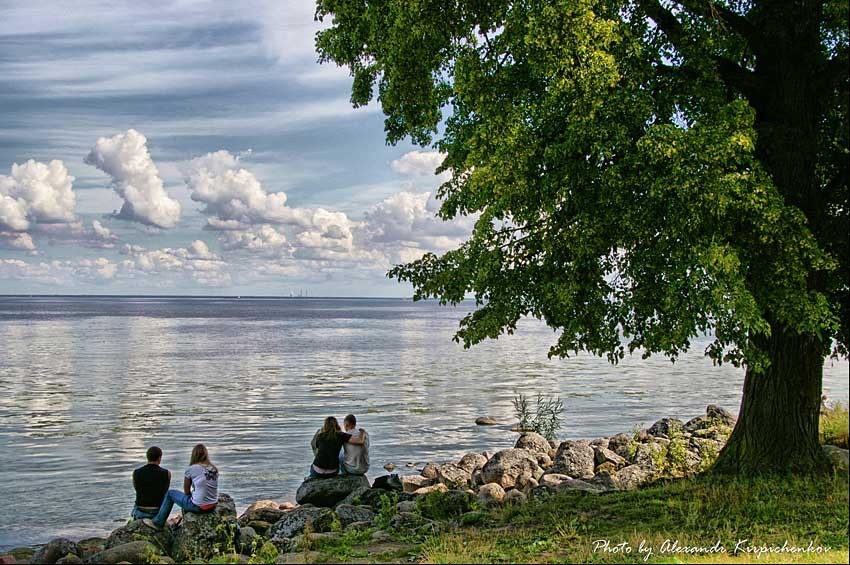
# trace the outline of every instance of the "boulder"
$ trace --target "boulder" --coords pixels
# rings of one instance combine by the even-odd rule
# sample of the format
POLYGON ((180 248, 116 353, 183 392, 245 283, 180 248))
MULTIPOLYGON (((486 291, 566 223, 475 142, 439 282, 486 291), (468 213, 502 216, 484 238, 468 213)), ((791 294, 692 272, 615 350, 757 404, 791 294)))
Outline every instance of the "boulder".
POLYGON ((506 493, 503 499, 503 503, 506 504, 519 505, 525 503, 527 500, 527 496, 523 492, 519 490, 514 489, 507 492, 506 493))
POLYGON ((497 452, 482 468, 482 479, 485 483, 497 483, 504 488, 513 488, 516 484, 516 480, 522 473, 527 472, 533 473, 539 469, 536 457, 530 452, 524 449, 513 448, 497 452))
POLYGON ((545 470, 549 469, 553 466, 553 462, 549 455, 544 453, 537 453, 536 456, 538 464, 540 468, 545 470))
POLYGON ((35 552, 30 559, 30 563, 37 564, 45 564, 52 565, 61 558, 69 554, 78 554, 78 549, 76 543, 64 538, 57 538, 50 541, 35 552))
POLYGON ((642 443, 637 445, 634 455, 630 460, 635 464, 650 468, 655 472, 660 470, 665 457, 664 452, 666 447, 656 442, 650 442, 648 443, 642 443))
POLYGON ((77 542, 78 553, 83 560, 85 560, 89 557, 104 550, 106 547, 106 538, 94 537, 83 539, 77 542))
POLYGON ((346 496, 339 504, 351 504, 355 505, 364 504, 371 504, 371 502, 364 502, 364 496, 372 496, 377 500, 381 495, 385 495, 386 491, 379 489, 372 489, 368 487, 358 487, 346 496))
POLYGON ((498 423, 494 417, 490 416, 481 416, 475 419, 476 425, 483 426, 497 425, 498 423))
POLYGON ((77 555, 73 553, 70 553, 56 561, 56 565, 81 565, 85 562, 77 555))
POLYGON ((620 470, 611 477, 617 489, 622 490, 633 490, 652 481, 656 475, 655 467, 639 464, 630 465, 620 470))
POLYGON ((647 431, 651 436, 660 436, 669 437, 671 433, 682 431, 684 425, 681 420, 674 418, 663 418, 655 422, 647 431))
POLYGON ((458 461, 457 466, 473 474, 477 470, 481 469, 488 460, 484 455, 477 453, 467 453, 458 461))
POLYGON ((632 437, 624 433, 620 433, 608 439, 608 448, 622 457, 628 459, 629 457, 629 448, 633 441, 632 437))
POLYGON ((216 508, 210 512, 202 513, 184 512, 182 523, 175 531, 171 555, 178 561, 186 561, 190 559, 207 559, 215 554, 222 553, 232 550, 237 540, 237 520, 235 503, 229 495, 220 492, 216 508))
POLYGON ((534 488, 540 485, 533 473, 527 471, 520 474, 517 478, 515 482, 515 488, 520 489, 526 491, 534 488))
POLYGON ((418 506, 415 501, 404 501, 397 503, 396 508, 397 512, 415 512, 418 506))
POLYGON ((593 478, 587 481, 590 484, 598 487, 604 492, 616 490, 618 489, 617 485, 613 478, 617 471, 599 471, 593 478))
POLYGON ((431 521, 416 513, 401 512, 392 517, 389 523, 390 529, 397 529, 401 528, 410 529, 421 527, 431 521))
POLYGON ((353 505, 341 504, 336 507, 335 512, 337 515, 341 524, 345 526, 355 522, 371 522, 375 517, 375 513, 370 506, 362 505, 357 506, 353 505))
POLYGON ((290 511, 271 527, 269 531, 269 535, 272 540, 284 538, 291 538, 303 532, 308 525, 311 532, 323 532, 330 531, 334 520, 334 514, 329 508, 304 505, 290 511))
POLYGON ((438 476, 439 466, 433 463, 429 462, 424 467, 420 474, 424 477, 429 479, 436 480, 438 476))
POLYGON ((237 549, 244 554, 251 554, 262 545, 262 539, 256 530, 249 526, 243 526, 239 530, 237 549))
POLYGON ((323 507, 332 507, 344 499, 357 488, 370 486, 367 477, 360 475, 346 475, 326 478, 314 478, 304 481, 297 490, 296 499, 298 504, 310 504, 323 507))
POLYGON ((439 483, 434 485, 418 489, 411 494, 418 496, 425 495, 434 492, 448 492, 449 488, 443 483, 439 483))
POLYGON ((336 532, 322 532, 318 533, 312 532, 309 535, 305 534, 299 534, 292 538, 292 543, 291 547, 293 551, 302 551, 307 547, 311 546, 316 543, 325 542, 338 539, 340 534, 336 532))
POLYGON ((251 528, 260 535, 264 536, 270 528, 272 524, 271 523, 259 520, 254 520, 250 522, 245 526, 251 528))
POLYGON ((548 453, 551 448, 547 439, 539 433, 531 432, 524 432, 518 439, 514 447, 518 449, 525 449, 535 454, 541 453, 549 455, 548 453))
POLYGON ((552 471, 578 478, 592 478, 595 470, 594 451, 587 441, 575 441, 570 440, 562 442, 553 461, 552 471))
POLYGON ((261 521, 273 524, 282 517, 285 512, 276 501, 269 500, 262 500, 252 503, 243 514, 239 517, 238 522, 240 526, 246 525, 253 521, 261 521))
POLYGON ((149 542, 142 540, 132 542, 116 546, 105 550, 90 557, 85 562, 92 565, 126 563, 136 564, 159 563, 161 554, 156 547, 149 542))
POLYGON ((486 507, 499 505, 506 494, 504 489, 497 483, 490 483, 482 486, 479 490, 477 496, 479 502, 482 506, 486 507))
POLYGON ((847 472, 850 465, 850 458, 848 455, 848 450, 832 445, 823 445, 822 448, 824 453, 833 466, 843 471, 847 472))
POLYGON ((108 549, 136 541, 147 541, 158 548, 159 553, 165 555, 170 554, 173 542, 173 537, 170 528, 157 529, 150 526, 145 525, 142 520, 134 520, 128 524, 112 531, 107 539, 104 549, 108 549))
POLYGON ((539 484, 548 488, 555 489, 559 486, 558 485, 565 481, 571 480, 573 478, 565 474, 552 473, 547 473, 542 476, 539 482, 539 484))
POLYGON ((609 438, 605 437, 601 438, 597 438, 589 442, 590 447, 598 447, 609 448, 609 438))
POLYGON ((471 478, 471 472, 454 464, 445 464, 440 467, 438 474, 438 478, 439 482, 444 484, 450 489, 465 488, 469 485, 471 478))
POLYGON ((380 476, 374 479, 371 488, 392 491, 403 491, 403 484, 399 474, 389 474, 380 476))
POLYGON ((434 479, 430 479, 419 475, 411 475, 407 476, 402 476, 401 479, 404 492, 412 492, 420 488, 434 484, 434 479))
POLYGON ((719 406, 711 404, 706 407, 706 416, 714 421, 733 428, 737 420, 734 414, 719 406))
POLYGON ((597 446, 593 447, 594 453, 594 458, 597 468, 606 463, 612 463, 616 469, 622 468, 628 464, 627 460, 608 448, 597 446))

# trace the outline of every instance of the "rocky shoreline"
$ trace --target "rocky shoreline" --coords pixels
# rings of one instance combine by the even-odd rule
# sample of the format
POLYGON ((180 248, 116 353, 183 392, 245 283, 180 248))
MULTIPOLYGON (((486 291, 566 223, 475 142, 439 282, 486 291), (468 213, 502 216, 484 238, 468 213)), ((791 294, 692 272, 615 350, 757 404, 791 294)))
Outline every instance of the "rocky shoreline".
MULTIPOLYGON (((614 491, 635 489, 661 478, 681 478, 701 472, 712 464, 736 422, 733 415, 719 406, 709 405, 704 414, 686 422, 673 418, 663 418, 644 430, 588 440, 550 441, 535 432, 521 433, 514 447, 493 453, 467 453, 455 462, 440 464, 428 463, 414 475, 383 475, 370 483, 365 476, 349 476, 305 481, 298 489, 295 503, 266 500, 255 501, 238 517, 232 497, 222 493, 216 510, 207 514, 188 514, 172 519, 163 530, 155 530, 136 520, 111 532, 107 538, 89 538, 75 542, 62 537, 37 548, 18 548, 0 557, 0 564, 28 563, 65 564, 204 562, 213 558, 232 563, 265 562, 289 563, 302 557, 316 539, 330 538, 354 531, 364 532, 377 544, 390 540, 390 531, 403 530, 424 535, 440 528, 422 501, 437 499, 460 518, 479 509, 514 504, 564 491, 582 491, 595 496, 614 491)), ((825 445, 824 450, 837 467, 847 468, 847 450, 825 445)))

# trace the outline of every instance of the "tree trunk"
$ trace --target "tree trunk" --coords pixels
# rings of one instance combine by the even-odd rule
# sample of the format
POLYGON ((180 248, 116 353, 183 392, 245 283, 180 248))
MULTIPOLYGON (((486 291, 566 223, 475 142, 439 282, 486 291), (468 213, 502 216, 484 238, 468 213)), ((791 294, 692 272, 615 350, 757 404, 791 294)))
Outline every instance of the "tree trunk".
POLYGON ((821 343, 814 339, 788 333, 774 326, 773 336, 763 339, 761 345, 768 354, 771 361, 770 366, 761 373, 748 368, 746 373, 743 396, 736 425, 726 445, 722 450, 714 467, 714 472, 747 475, 773 473, 803 473, 824 471, 828 466, 819 444, 818 430, 822 388, 823 348, 821 343))

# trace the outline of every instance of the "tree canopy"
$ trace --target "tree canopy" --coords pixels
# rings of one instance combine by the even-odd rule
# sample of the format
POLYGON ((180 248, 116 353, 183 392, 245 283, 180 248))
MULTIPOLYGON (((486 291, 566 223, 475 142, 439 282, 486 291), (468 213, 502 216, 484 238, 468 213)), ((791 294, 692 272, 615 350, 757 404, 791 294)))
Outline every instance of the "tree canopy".
POLYGON ((848 282, 848 0, 318 0, 317 19, 332 18, 332 26, 316 36, 321 59, 349 67, 353 76, 352 101, 357 107, 377 98, 386 116, 385 127, 389 144, 407 138, 445 153, 440 170, 453 173, 439 190, 442 217, 479 214, 473 235, 461 248, 395 267, 389 275, 413 283, 416 298, 435 297, 452 304, 474 294, 477 309, 462 321, 458 336, 467 346, 514 330, 522 316, 536 316, 560 332, 550 354, 564 356, 584 349, 615 361, 634 349, 675 357, 703 332, 715 336, 707 351, 716 361, 746 365, 748 371, 763 372, 778 361, 775 339, 788 335, 804 339, 806 352, 821 360, 830 352, 846 354, 850 300, 848 282))

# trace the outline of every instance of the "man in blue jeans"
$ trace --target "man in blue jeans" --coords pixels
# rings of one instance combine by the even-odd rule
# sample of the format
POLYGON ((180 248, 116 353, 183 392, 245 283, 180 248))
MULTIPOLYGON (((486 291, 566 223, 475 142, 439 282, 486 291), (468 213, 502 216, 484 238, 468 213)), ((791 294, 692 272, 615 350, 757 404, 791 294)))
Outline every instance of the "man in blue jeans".
POLYGON ((171 475, 170 471, 161 467, 162 451, 158 446, 151 446, 146 452, 147 464, 133 471, 133 483, 136 494, 136 498, 131 515, 134 519, 140 520, 146 518, 153 518, 159 511, 170 485, 171 475))

